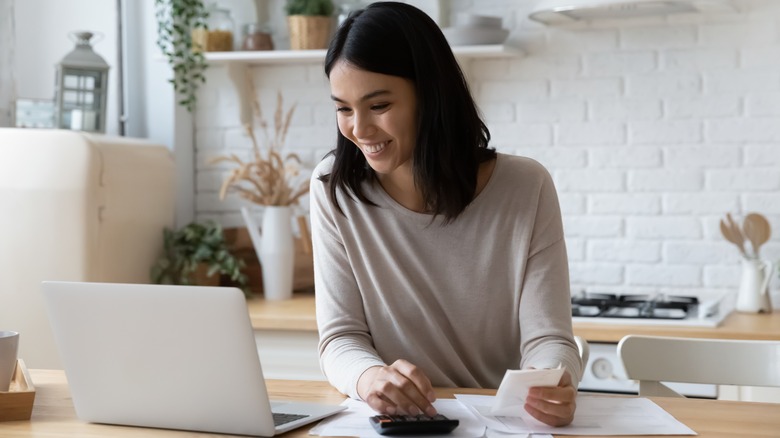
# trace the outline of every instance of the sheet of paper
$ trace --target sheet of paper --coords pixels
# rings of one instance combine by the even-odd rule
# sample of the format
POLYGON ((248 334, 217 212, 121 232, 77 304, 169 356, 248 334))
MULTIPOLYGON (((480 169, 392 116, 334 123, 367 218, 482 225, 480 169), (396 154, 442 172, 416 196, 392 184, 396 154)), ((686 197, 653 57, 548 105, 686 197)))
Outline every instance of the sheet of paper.
POLYGON ((552 387, 557 386, 563 374, 564 370, 560 365, 557 369, 541 369, 507 370, 497 391, 495 403, 491 409, 491 414, 495 416, 524 416, 525 411, 523 407, 530 387, 552 387))
POLYGON ((492 416, 491 411, 497 397, 491 396, 465 395, 455 394, 456 399, 465 405, 486 424, 488 428, 500 432, 517 434, 528 433, 543 433, 559 435, 696 435, 696 433, 647 398, 629 397, 618 397, 579 395, 577 399, 577 408, 573 422, 566 427, 554 427, 546 425, 530 417, 492 416))
MULTIPOLYGON (((353 436, 373 438, 384 438, 375 431, 369 422, 369 417, 377 414, 365 403, 350 398, 341 403, 349 409, 322 421, 308 432, 312 435, 329 436, 353 436)), ((449 418, 460 420, 459 426, 449 434, 440 436, 470 438, 484 437, 485 425, 462 404, 454 399, 439 399, 433 403, 438 412, 449 418)), ((436 435, 424 435, 419 438, 438 436, 436 435)), ((404 435, 405 438, 416 438, 410 435, 404 435)))
POLYGON ((485 438, 554 438, 553 435, 547 434, 537 434, 517 433, 513 433, 501 432, 490 429, 487 429, 486 433, 485 438))

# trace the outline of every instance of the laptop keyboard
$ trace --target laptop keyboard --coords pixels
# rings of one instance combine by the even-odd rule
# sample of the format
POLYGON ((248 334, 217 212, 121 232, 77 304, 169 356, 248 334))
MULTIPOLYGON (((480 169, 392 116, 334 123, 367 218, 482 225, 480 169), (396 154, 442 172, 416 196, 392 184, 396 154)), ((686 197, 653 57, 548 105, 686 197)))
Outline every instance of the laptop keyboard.
POLYGON ((274 426, 278 426, 283 425, 290 422, 310 416, 308 415, 294 414, 278 413, 273 413, 274 426))

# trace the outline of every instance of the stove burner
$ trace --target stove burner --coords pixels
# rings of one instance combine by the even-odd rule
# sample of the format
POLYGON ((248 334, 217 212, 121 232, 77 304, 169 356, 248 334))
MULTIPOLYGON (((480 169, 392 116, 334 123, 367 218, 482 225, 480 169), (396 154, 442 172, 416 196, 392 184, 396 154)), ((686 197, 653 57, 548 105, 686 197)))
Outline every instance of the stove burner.
POLYGON ((572 308, 572 316, 589 317, 663 319, 686 319, 691 315, 695 317, 699 303, 698 297, 686 296, 671 296, 662 294, 652 295, 626 295, 582 292, 573 296, 571 300, 572 308))

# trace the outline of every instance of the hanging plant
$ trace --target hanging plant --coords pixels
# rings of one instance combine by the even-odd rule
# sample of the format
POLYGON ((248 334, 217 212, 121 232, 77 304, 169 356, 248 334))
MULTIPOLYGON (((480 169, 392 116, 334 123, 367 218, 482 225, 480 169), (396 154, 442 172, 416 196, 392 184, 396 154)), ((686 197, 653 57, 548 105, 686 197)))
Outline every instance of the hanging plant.
POLYGON ((173 71, 174 77, 169 80, 173 85, 179 104, 187 108, 191 113, 194 109, 197 101, 196 93, 199 85, 205 82, 205 77, 203 73, 207 67, 204 55, 201 51, 192 51, 192 45, 191 30, 195 28, 205 28, 208 12, 202 0, 155 0, 158 29, 157 45, 162 51, 173 71))

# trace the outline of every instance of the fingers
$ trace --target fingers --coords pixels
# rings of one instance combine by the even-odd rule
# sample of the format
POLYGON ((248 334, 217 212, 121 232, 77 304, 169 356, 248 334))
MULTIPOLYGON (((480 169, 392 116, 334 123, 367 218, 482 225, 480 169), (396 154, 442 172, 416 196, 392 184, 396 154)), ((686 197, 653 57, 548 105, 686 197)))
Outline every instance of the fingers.
POLYGON ((362 398, 377 412, 391 414, 403 414, 416 415, 420 414, 435 415, 436 411, 431 403, 436 400, 430 381, 420 369, 407 361, 399 360, 389 366, 372 368, 366 371, 360 378, 358 384, 358 391, 362 398))
POLYGON ((569 409, 560 408, 558 413, 553 413, 539 409, 533 405, 526 403, 525 408, 528 413, 535 418, 543 423, 553 426, 564 426, 569 424, 573 421, 574 415, 574 405, 572 404, 569 409))
POLYGON ((408 379, 406 383, 411 382, 413 388, 416 389, 418 394, 426 400, 429 404, 436 400, 432 384, 424 372, 409 362, 404 360, 397 360, 391 367, 396 368, 402 375, 408 379))
POLYGON ((573 421, 576 408, 576 390, 572 384, 571 376, 566 371, 557 387, 535 387, 530 389, 526 401, 525 407, 526 411, 538 420, 546 424, 554 426, 562 426, 570 424, 573 421))

